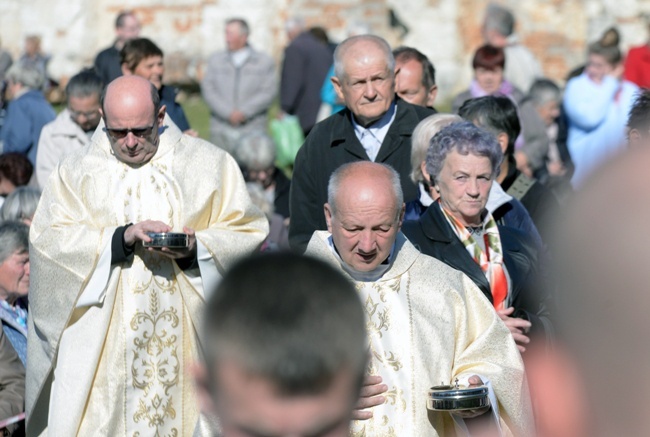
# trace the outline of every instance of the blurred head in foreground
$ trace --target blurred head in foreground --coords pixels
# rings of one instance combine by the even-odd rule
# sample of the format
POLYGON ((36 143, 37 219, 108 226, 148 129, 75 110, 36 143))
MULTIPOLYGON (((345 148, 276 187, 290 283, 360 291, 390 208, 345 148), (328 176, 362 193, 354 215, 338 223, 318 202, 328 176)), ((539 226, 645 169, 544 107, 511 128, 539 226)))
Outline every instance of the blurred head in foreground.
POLYGON ((358 397, 367 361, 367 353, 363 310, 353 285, 333 268, 320 261, 292 254, 275 254, 258 256, 242 261, 223 278, 208 305, 204 327, 205 367, 196 372, 204 410, 210 410, 218 417, 224 436, 348 436, 352 409, 358 397))
POLYGON ((558 428, 545 430, 541 435, 578 436, 647 435, 649 426, 645 404, 646 395, 650 389, 650 350, 646 345, 646 337, 650 327, 648 287, 650 276, 647 260, 650 237, 645 231, 650 213, 650 149, 635 149, 610 162, 591 178, 574 200, 559 230, 556 271, 560 280, 558 314, 559 337, 565 347, 533 364, 531 379, 531 393, 540 393, 539 403, 545 405, 546 417, 542 422, 558 428), (548 382, 555 384, 558 390, 547 389, 548 382))

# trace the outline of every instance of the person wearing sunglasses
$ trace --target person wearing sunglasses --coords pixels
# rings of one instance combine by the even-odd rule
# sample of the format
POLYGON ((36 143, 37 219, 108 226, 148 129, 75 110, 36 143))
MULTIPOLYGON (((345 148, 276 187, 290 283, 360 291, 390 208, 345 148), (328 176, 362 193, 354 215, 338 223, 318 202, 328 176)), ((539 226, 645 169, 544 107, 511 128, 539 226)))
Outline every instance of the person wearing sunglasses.
POLYGON ((250 201, 241 172, 233 158, 223 150, 203 140, 184 135, 166 114, 166 107, 160 103, 158 90, 147 80, 136 75, 117 78, 107 86, 101 101, 102 119, 90 145, 63 158, 49 180, 32 223, 33 267, 30 297, 31 349, 28 358, 29 384, 27 402, 29 434, 40 435, 54 429, 58 434, 103 436, 122 435, 191 435, 199 418, 194 389, 186 364, 199 357, 199 344, 195 327, 201 326, 201 314, 211 291, 229 266, 240 257, 257 250, 268 234, 267 219, 250 201), (146 247, 152 240, 149 233, 186 233, 186 245, 146 247))

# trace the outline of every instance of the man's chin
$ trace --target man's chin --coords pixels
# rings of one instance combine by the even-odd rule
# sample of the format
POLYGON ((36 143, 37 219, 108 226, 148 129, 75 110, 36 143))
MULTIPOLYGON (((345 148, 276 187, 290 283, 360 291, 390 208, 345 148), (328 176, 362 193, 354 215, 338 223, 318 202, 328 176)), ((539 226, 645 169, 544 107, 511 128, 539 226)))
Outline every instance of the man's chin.
POLYGON ((356 255, 352 267, 356 270, 360 272, 369 272, 374 270, 378 267, 381 262, 376 255, 370 259, 366 259, 360 255, 356 255))

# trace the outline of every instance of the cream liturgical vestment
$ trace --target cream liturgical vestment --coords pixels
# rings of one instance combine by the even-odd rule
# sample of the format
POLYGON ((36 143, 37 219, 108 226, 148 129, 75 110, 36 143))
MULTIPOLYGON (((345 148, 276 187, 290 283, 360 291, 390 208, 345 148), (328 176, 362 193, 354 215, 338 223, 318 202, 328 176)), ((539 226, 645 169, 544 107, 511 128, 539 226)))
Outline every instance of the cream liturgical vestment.
POLYGON ((115 158, 106 135, 99 126, 89 146, 66 157, 50 176, 31 227, 30 242, 31 275, 27 395, 28 434, 56 436, 190 436, 200 415, 187 365, 198 357, 199 347, 196 332, 207 297, 226 268, 240 256, 253 252, 263 241, 268 231, 267 220, 250 202, 240 170, 232 158, 213 144, 183 135, 166 116, 156 155, 146 164, 133 168, 115 158), (198 265, 182 271, 174 261, 136 245, 134 260, 111 265, 111 239, 117 227, 149 219, 162 221, 181 233, 184 225, 196 230, 198 265))
POLYGON ((357 274, 344 264, 335 252, 328 231, 316 231, 305 253, 328 261, 342 269, 351 276, 365 306, 371 358, 369 373, 381 376, 388 388, 386 404, 372 408, 373 419, 353 422, 353 436, 445 436, 462 435, 464 425, 460 419, 457 424, 448 412, 429 412, 426 407, 427 393, 431 386, 467 380, 473 374, 489 380, 498 401, 497 405, 502 435, 529 436, 532 422, 529 397, 521 357, 508 330, 480 291, 468 277, 431 257, 420 254, 403 235, 399 233, 388 264, 378 267, 384 271, 378 278, 368 274, 357 274))

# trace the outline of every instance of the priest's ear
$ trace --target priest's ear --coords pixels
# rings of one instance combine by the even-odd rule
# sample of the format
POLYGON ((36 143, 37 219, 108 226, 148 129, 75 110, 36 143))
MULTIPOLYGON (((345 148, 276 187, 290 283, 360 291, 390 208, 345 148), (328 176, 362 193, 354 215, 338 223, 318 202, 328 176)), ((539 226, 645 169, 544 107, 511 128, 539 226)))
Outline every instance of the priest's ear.
POLYGON ((399 214, 398 229, 401 229, 402 226, 405 213, 405 203, 402 203, 402 205, 399 214))
POLYGON ((161 105, 158 111, 157 118, 158 126, 162 126, 166 112, 166 105, 161 105))
POLYGON ((326 220, 328 232, 332 233, 332 217, 333 215, 331 207, 329 203, 325 203, 324 206, 324 212, 326 220))

